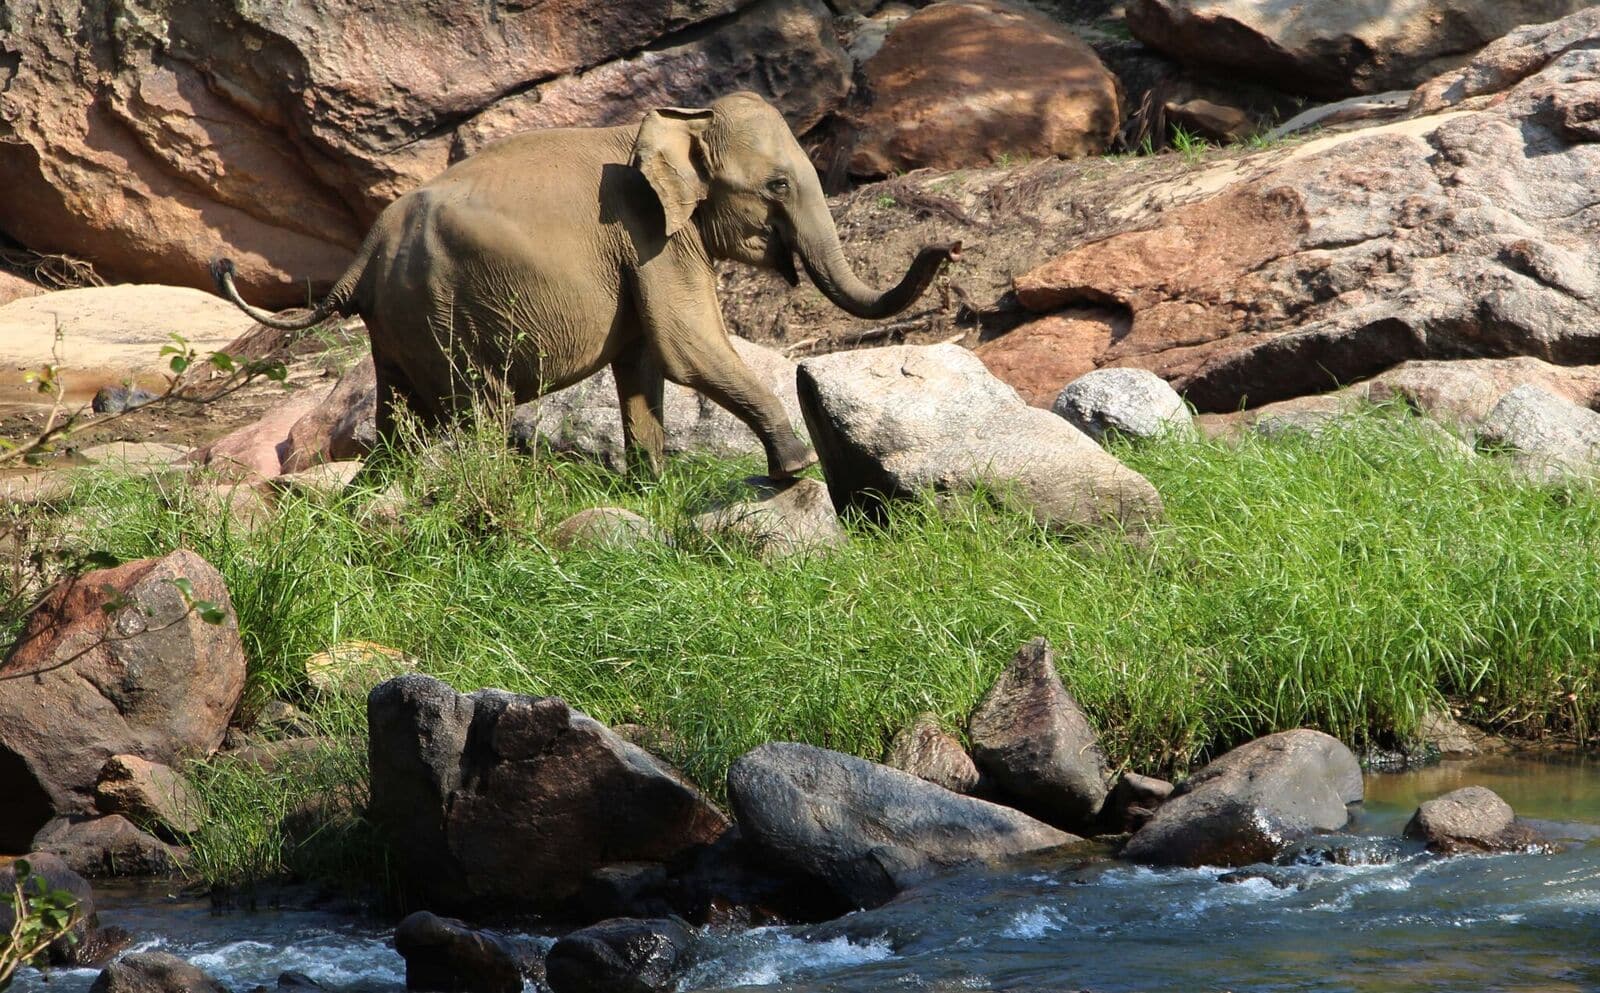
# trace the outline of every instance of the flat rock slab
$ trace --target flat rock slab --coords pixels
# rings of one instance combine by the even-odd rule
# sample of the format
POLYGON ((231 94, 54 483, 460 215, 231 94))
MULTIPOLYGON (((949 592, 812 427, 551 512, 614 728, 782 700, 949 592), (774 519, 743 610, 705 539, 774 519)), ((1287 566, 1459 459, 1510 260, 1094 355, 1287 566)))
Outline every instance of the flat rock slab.
POLYGON ((1348 822, 1348 806, 1364 798, 1360 765, 1346 746, 1330 736, 1307 728, 1268 735, 1225 753, 1183 783, 1126 845, 1121 855, 1131 861, 1157 865, 1200 866, 1238 866, 1270 860, 1298 840, 1315 833, 1338 831, 1348 822))
POLYGON ((0 400, 37 399, 31 385, 22 382, 21 372, 58 361, 54 354, 56 331, 62 335, 58 362, 71 396, 87 398, 101 387, 132 378, 157 386, 169 360, 158 352, 171 342, 170 333, 181 333, 201 356, 224 348, 253 325, 254 321, 230 303, 213 294, 192 288, 145 284, 132 284, 58 291, 20 299, 0 307, 0 373, 0 400))
POLYGON ((803 744, 775 743, 758 747, 735 761, 728 774, 729 796, 745 839, 774 863, 826 889, 842 910, 880 905, 901 890, 940 871, 973 861, 995 859, 1069 844, 1083 840, 1008 808, 955 794, 909 774, 851 756, 803 744))

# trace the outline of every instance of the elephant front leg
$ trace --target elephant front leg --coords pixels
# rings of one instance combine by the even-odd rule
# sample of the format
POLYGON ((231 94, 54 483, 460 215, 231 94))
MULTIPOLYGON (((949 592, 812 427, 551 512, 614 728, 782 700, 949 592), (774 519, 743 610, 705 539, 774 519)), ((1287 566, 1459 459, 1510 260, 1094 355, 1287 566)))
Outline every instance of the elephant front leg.
POLYGON ((759 437, 766 455, 770 478, 789 479, 816 462, 816 455, 801 441, 778 398, 741 360, 728 339, 715 291, 715 274, 708 257, 678 237, 639 270, 635 285, 643 334, 668 379, 702 393, 744 422, 759 437))
POLYGON ((624 460, 629 474, 640 471, 655 475, 661 470, 665 446, 663 411, 664 376, 661 367, 649 350, 641 343, 618 357, 611 365, 619 400, 624 443, 624 460))

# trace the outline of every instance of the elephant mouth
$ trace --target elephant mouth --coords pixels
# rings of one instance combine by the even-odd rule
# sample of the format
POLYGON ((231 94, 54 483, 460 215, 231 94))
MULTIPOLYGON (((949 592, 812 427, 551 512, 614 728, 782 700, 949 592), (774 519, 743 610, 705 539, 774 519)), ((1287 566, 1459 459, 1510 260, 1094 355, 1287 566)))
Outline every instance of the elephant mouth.
POLYGON ((778 272, 791 287, 799 286, 800 279, 794 259, 794 250, 778 231, 774 230, 769 237, 767 251, 767 263, 778 272))

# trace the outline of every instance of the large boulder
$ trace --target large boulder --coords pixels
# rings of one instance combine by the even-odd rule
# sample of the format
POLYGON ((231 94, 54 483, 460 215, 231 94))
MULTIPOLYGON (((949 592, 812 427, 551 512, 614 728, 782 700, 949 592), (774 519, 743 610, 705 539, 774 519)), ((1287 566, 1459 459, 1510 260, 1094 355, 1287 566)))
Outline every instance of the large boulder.
POLYGON ((802 361, 798 375, 800 399, 836 508, 881 509, 880 499, 987 487, 1055 529, 1068 530, 1089 524, 1135 528, 1160 516, 1161 502, 1153 487, 1061 418, 1025 404, 1015 391, 991 375, 971 351, 949 344, 925 347, 900 346, 828 355, 802 361))
MULTIPOLYGON (((513 440, 527 449, 541 443, 556 451, 593 457, 613 466, 621 466, 623 447, 620 413, 614 378, 609 368, 577 384, 517 407, 510 426, 513 440)), ((764 453, 759 439, 742 421, 697 391, 668 382, 663 390, 663 416, 668 454, 696 452, 729 457, 764 453)), ((734 337, 729 338, 740 359, 777 395, 792 423, 799 427, 802 415, 795 391, 795 364, 775 349, 734 337)))
POLYGON ((290 432, 306 417, 313 416, 329 395, 331 387, 303 391, 279 401, 257 419, 191 451, 185 458, 189 463, 204 468, 207 474, 223 481, 237 483, 260 482, 272 478, 285 471, 285 461, 291 454, 290 432))
POLYGON ((581 0, 464 7, 453 0, 431 0, 399 6, 335 0, 271 7, 235 0, 131 0, 24 0, 9 5, 1 81, 8 95, 0 119, 0 229, 32 248, 90 257, 104 276, 206 285, 208 261, 222 253, 238 261, 244 294, 278 306, 305 304, 307 291, 321 293, 346 265, 377 209, 491 138, 530 127, 632 123, 653 107, 702 105, 721 93, 752 88, 773 101, 801 131, 835 107, 849 90, 850 64, 831 33, 831 16, 818 0, 689 0, 597 5, 581 0))
MULTIPOLYGON (((25 298, 0 306, 0 367, 8 373, 0 387, 0 400, 38 400, 32 386, 9 372, 57 363, 70 390, 86 397, 102 385, 132 379, 153 387, 162 384, 162 375, 170 372, 169 357, 160 355, 161 348, 173 344, 170 334, 181 333, 202 356, 225 348, 254 323, 250 318, 222 298, 187 287, 158 285, 121 285, 64 290, 25 298), (62 338, 58 349, 56 339, 58 330, 62 338)), ((17 197, 9 195, 0 206, 1 215, 17 197)), ((6 154, 4 141, 0 141, 0 159, 6 154)))
POLYGON ((545 978, 553 993, 662 993, 670 989, 687 960, 694 941, 694 935, 678 921, 671 919, 610 919, 565 935, 550 949, 545 962, 545 978))
POLYGON ((1444 854, 1519 851, 1538 843, 1538 836, 1531 828, 1518 822, 1511 806, 1492 790, 1479 786, 1468 786, 1422 803, 1404 829, 1405 837, 1424 841, 1431 850, 1444 854))
POLYGON ((102 971, 90 988, 90 993, 228 993, 227 988, 213 977, 186 961, 170 954, 161 952, 142 952, 125 955, 102 971))
POLYGON ((1145 864, 1192 866, 1236 866, 1271 860, 1294 842, 1314 833, 1338 831, 1348 823, 1348 805, 1360 802, 1364 795, 1360 765, 1349 749, 1331 736, 1309 729, 1295 729, 1258 739, 1225 753, 1184 782, 1129 841, 1122 853, 1124 858, 1145 864))
POLYGON ((1330 99, 1357 93, 1375 93, 1414 86, 1435 74, 1460 64, 1469 54, 1523 24, 1553 20, 1588 6, 1587 0, 1427 0, 1405 3, 1264 3, 1259 0, 1133 0, 1127 6, 1127 24, 1138 40, 1187 64, 1269 82, 1287 91, 1330 99))
POLYGON ((1575 11, 1564 17, 1554 12, 1544 17, 1525 18, 1527 25, 1505 34, 1481 49, 1458 69, 1440 74, 1419 86, 1412 97, 1410 110, 1414 113, 1433 113, 1505 91, 1571 51, 1591 47, 1600 29, 1600 8, 1588 3, 1557 1, 1548 5, 1554 8, 1570 8, 1575 11))
POLYGON ((1055 20, 994 0, 958 0, 933 4, 894 25, 879 49, 862 67, 869 102, 855 117, 856 136, 847 167, 856 176, 877 177, 918 168, 955 169, 1025 158, 1096 155, 1103 152, 1119 127, 1117 83, 1092 50, 1055 20))
POLYGON ((728 793, 744 837, 777 866, 811 880, 843 910, 880 905, 901 890, 945 869, 976 860, 996 859, 1073 843, 1082 840, 1006 807, 955 794, 909 774, 854 757, 803 744, 776 743, 759 746, 736 761, 728 772, 728 793))
POLYGON ((729 826, 725 818, 697 791, 657 759, 556 698, 535 698, 486 689, 465 696, 429 676, 405 675, 378 685, 368 697, 371 797, 369 817, 387 837, 402 888, 435 909, 468 909, 490 903, 506 911, 562 909, 594 869, 619 862, 668 862, 716 840, 729 826))
POLYGON ((126 754, 170 765, 217 750, 244 690, 247 662, 222 575, 193 552, 181 551, 84 574, 54 590, 27 620, 10 655, 0 665, 0 795, 8 798, 0 813, 0 849, 20 850, 51 816, 94 813, 100 772, 113 755, 126 754), (195 599, 218 604, 223 614, 220 623, 209 623, 187 605, 179 581, 187 581, 195 599))
POLYGON ((406 963, 406 989, 433 993, 519 993, 523 988, 523 964, 517 950, 510 941, 492 932, 474 929, 458 920, 439 917, 426 911, 418 911, 406 917, 395 927, 394 946, 406 963))
POLYGON ((1536 481, 1557 481, 1570 477, 1592 477, 1600 473, 1600 414, 1532 385, 1523 385, 1505 394, 1478 427, 1477 436, 1480 445, 1507 451, 1520 471, 1536 481))
POLYGON ((969 716, 968 730, 974 761, 1003 800, 1056 826, 1077 830, 1087 829, 1106 800, 1111 772, 1096 733, 1085 714, 1063 685, 1047 640, 1038 637, 1021 648, 969 716))

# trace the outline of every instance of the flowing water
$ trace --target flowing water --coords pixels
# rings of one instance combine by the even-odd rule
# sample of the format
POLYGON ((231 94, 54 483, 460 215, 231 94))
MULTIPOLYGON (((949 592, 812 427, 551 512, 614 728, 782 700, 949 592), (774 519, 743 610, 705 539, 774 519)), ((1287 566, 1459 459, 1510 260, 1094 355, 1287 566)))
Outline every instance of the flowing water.
MULTIPOLYGON (((821 925, 705 935, 698 961, 680 982, 679 990, 859 991, 932 990, 1255 991, 1526 991, 1600 991, 1600 761, 1495 759, 1367 779, 1367 804, 1345 838, 1305 846, 1297 858, 1226 877, 1222 870, 1152 870, 1111 863, 1039 861, 998 871, 968 871, 907 894, 887 906, 821 925), (1550 837, 1566 839, 1556 852, 1434 859, 1395 839, 1418 802, 1463 785, 1491 786, 1550 837)), ((204 906, 107 893, 101 919, 134 932, 138 948, 170 951, 193 961, 241 993, 294 969, 340 991, 390 990, 403 985, 404 965, 389 943, 390 932, 368 921, 309 912, 213 914, 204 906)), ((22 993, 78 993, 89 986, 94 970, 55 971, 46 986, 31 974, 19 982, 22 993)))

